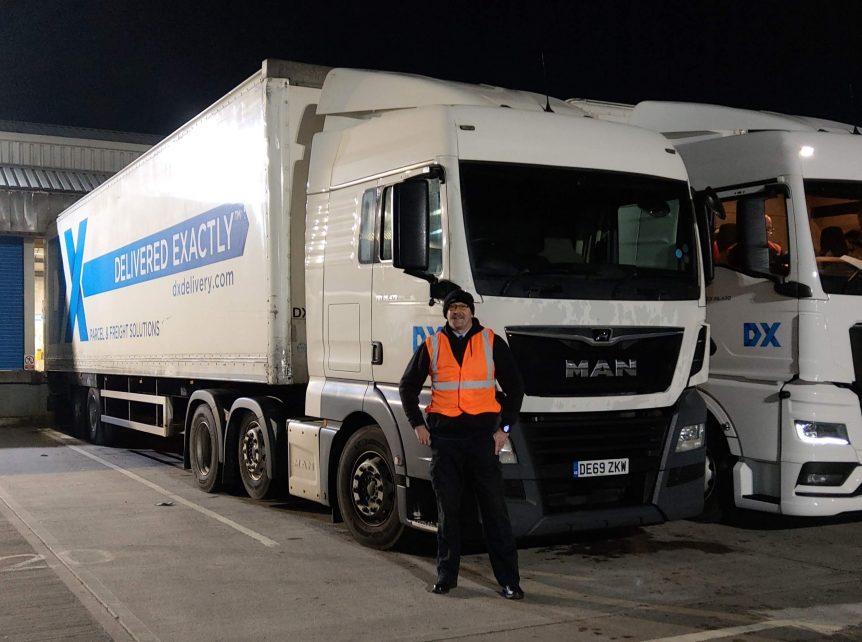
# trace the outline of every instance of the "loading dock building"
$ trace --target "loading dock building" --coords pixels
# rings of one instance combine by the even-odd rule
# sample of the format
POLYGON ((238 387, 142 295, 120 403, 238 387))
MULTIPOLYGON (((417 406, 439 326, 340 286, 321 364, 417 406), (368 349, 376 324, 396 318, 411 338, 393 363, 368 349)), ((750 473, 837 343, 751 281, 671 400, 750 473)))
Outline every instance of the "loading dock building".
POLYGON ((47 391, 41 371, 44 236, 60 212, 141 155, 161 139, 155 136, 0 120, 0 418, 41 415, 45 412, 47 391))

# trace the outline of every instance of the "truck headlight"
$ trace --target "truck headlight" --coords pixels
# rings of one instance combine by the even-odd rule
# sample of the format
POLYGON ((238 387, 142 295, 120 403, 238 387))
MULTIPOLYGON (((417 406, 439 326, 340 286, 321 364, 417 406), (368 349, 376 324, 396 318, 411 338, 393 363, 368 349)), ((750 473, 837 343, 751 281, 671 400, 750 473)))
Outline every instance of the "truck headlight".
POLYGON ((705 423, 698 424, 686 425, 681 428, 677 441, 675 449, 676 452, 684 452, 700 448, 705 444, 705 423))
POLYGON ((506 440, 500 452, 499 457, 501 464, 516 464, 519 462, 510 438, 506 440))
POLYGON ((846 445, 850 443, 847 431, 846 425, 842 423, 812 422, 811 421, 795 420, 794 423, 797 434, 804 443, 821 444, 846 445))

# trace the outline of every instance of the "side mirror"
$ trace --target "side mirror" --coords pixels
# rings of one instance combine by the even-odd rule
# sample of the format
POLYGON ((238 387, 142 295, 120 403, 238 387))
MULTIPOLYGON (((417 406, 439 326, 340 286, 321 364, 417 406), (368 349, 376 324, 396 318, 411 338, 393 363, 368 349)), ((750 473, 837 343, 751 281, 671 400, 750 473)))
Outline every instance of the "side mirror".
POLYGON ((726 219, 726 213, 719 197, 713 188, 709 187, 693 194, 701 254, 703 258, 704 278, 706 284, 710 284, 714 279, 714 264, 712 231, 715 226, 715 218, 726 219))
POLYGON ((764 277, 776 280, 775 276, 770 273, 769 256, 769 250, 765 219, 765 200, 763 195, 739 199, 737 206, 737 227, 738 241, 736 250, 738 254, 736 258, 741 269, 751 275, 764 277))
POLYGON ((417 272, 427 272, 429 258, 429 241, 430 219, 429 186, 427 180, 413 180, 394 186, 393 191, 393 265, 406 271, 417 272))

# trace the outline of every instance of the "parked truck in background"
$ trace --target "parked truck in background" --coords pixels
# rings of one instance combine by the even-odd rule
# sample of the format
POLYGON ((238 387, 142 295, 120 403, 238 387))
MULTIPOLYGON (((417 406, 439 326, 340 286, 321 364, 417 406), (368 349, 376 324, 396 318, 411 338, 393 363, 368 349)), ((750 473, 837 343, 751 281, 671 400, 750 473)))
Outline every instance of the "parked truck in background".
POLYGON ((713 188, 724 205, 725 217, 715 221, 716 276, 709 290, 707 312, 713 339, 709 381, 699 387, 709 412, 707 508, 715 516, 731 506, 796 516, 826 516, 862 509, 862 417, 860 399, 862 380, 862 259, 862 140, 854 126, 825 120, 709 105, 650 101, 631 106, 585 101, 570 101, 600 118, 640 126, 665 133, 682 155, 696 189, 713 188))
POLYGON ((418 443, 401 407, 397 385, 411 353, 444 323, 440 299, 456 284, 474 294, 481 323, 507 338, 526 382, 526 401, 501 460, 516 537, 619 525, 648 524, 699 514, 702 506, 705 407, 693 387, 707 378, 705 288, 696 217, 683 163, 660 135, 631 127, 598 122, 564 103, 540 95, 389 73, 334 68, 324 77, 317 68, 267 60, 263 69, 63 214, 48 245, 48 368, 57 403, 69 402, 90 440, 104 442, 116 426, 166 436, 184 433, 186 463, 204 492, 241 481, 250 496, 261 499, 283 480, 289 493, 330 507, 362 544, 391 547, 405 526, 435 530, 436 507, 429 479, 430 450, 418 443))

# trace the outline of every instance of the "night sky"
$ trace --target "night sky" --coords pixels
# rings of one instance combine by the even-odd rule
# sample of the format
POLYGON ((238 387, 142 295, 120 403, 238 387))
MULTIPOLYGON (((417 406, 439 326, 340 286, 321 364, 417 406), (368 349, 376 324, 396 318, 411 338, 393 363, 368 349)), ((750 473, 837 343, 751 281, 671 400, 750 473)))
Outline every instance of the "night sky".
POLYGON ((0 0, 0 119, 158 134, 169 133, 256 71, 264 58, 280 58, 324 65, 393 70, 549 93, 559 98, 582 97, 630 103, 650 99, 709 102, 862 123, 862 0, 647 0, 639 1, 587 0, 371 2, 216 0, 0 0), (545 79, 539 59, 544 51, 545 79))

